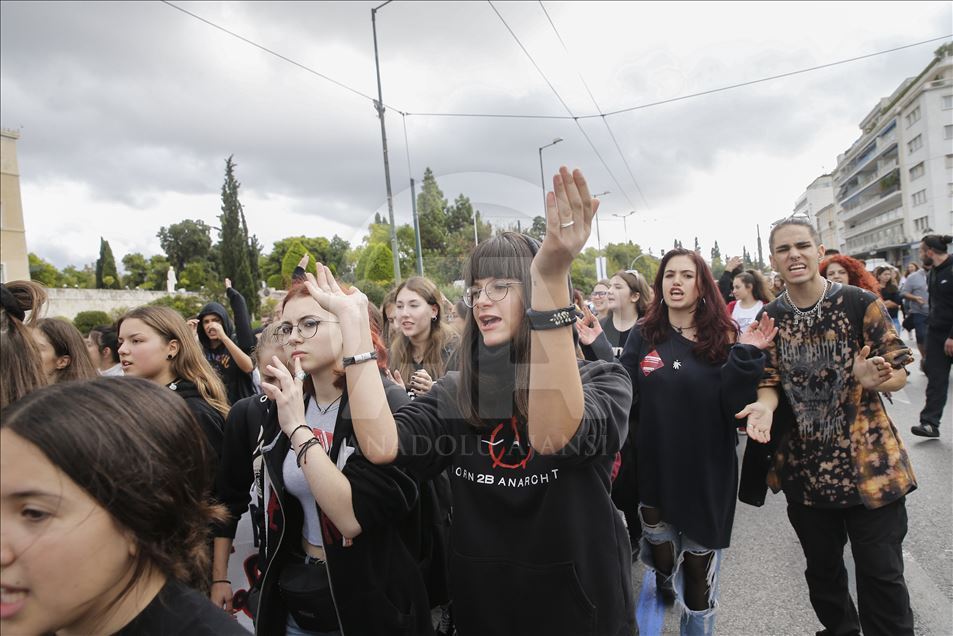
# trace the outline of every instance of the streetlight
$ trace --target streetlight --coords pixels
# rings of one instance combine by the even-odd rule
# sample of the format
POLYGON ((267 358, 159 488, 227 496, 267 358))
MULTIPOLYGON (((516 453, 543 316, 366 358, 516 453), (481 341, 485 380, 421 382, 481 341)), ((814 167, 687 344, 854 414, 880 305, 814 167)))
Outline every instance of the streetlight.
POLYGON ((550 143, 539 148, 539 157, 541 177, 541 183, 543 191, 544 207, 543 206, 544 217, 545 219, 546 211, 546 191, 547 193, 542 156, 542 150, 546 148, 554 145, 563 141, 563 138, 556 138, 550 143))
POLYGON ((623 214, 615 213, 612 215, 616 217, 622 218, 624 226, 624 231, 626 243, 629 243, 627 235, 627 229, 626 218, 630 216, 636 212, 634 210, 623 214))
MULTIPOLYGON (((602 255, 601 248, 601 240, 599 224, 599 216, 597 212, 595 216, 597 233, 597 246, 596 269, 596 277, 600 280, 606 277, 605 266, 605 260, 602 255)), ((594 199, 610 194, 610 191, 605 191, 592 195, 594 199)))

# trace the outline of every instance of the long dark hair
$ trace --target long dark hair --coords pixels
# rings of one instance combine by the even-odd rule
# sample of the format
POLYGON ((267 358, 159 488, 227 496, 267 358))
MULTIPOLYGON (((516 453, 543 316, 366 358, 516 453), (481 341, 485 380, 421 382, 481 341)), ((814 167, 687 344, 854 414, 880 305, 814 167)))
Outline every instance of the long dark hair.
POLYGON ((40 355, 30 330, 40 316, 47 297, 45 288, 33 281, 13 281, 8 284, 0 284, 0 293, 2 300, 0 307, 0 387, 0 409, 14 402, 36 389, 47 385, 48 381, 42 367, 40 355))
POLYGON ((742 284, 751 288, 753 297, 757 300, 766 304, 774 300, 775 297, 763 275, 759 272, 753 269, 749 269, 741 272, 734 277, 741 280, 742 284))
POLYGON ((95 378, 98 374, 92 363, 81 332, 70 323, 65 320, 57 318, 44 318, 37 323, 37 327, 44 335, 51 345, 57 357, 69 356, 70 363, 65 367, 56 371, 56 382, 61 382, 90 379, 95 378))
MULTIPOLYGON (((521 234, 513 232, 505 232, 480 243, 471 254, 464 268, 464 281, 467 288, 473 286, 475 280, 486 278, 506 278, 520 281, 524 308, 530 306, 532 285, 530 275, 530 266, 538 248, 534 240, 521 234)), ((475 354, 482 337, 477 326, 473 311, 466 313, 466 322, 458 352, 459 358, 460 380, 457 402, 458 407, 464 418, 474 427, 481 428, 483 424, 479 412, 477 396, 480 388, 497 385, 499 379, 482 373, 475 361, 475 354)), ((529 361, 530 355, 530 332, 527 320, 523 320, 510 341, 510 360, 516 369, 513 404, 516 417, 525 423, 528 413, 529 361)))
POLYGON ((210 562, 207 538, 209 524, 225 520, 225 509, 210 503, 213 474, 210 468, 213 457, 202 432, 184 401, 172 392, 145 379, 111 377, 57 384, 32 393, 4 409, 0 429, 9 430, 38 448, 57 467, 107 511, 120 527, 130 532, 138 547, 131 567, 132 575, 120 599, 152 568, 195 588, 206 589, 210 562))
POLYGON ((662 284, 666 267, 669 261, 676 256, 685 256, 691 259, 695 266, 696 272, 695 282, 698 294, 694 315, 697 339, 693 347, 693 355, 712 364, 722 364, 727 358, 730 348, 734 341, 737 327, 727 314, 726 305, 708 266, 702 258, 691 249, 672 249, 662 258, 653 286, 656 301, 651 304, 645 318, 641 323, 641 335, 652 347, 666 341, 671 336, 671 327, 664 299, 662 284))

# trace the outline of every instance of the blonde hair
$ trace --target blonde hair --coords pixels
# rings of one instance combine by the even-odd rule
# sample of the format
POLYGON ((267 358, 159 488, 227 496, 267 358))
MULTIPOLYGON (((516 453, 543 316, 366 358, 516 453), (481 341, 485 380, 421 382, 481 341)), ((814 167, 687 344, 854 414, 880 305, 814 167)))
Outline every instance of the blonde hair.
MULTIPOLYGON (((443 355, 447 348, 456 346, 458 339, 456 332, 446 323, 443 317, 445 298, 433 282, 426 278, 416 276, 408 279, 399 285, 394 291, 394 299, 405 288, 418 294, 432 307, 436 308, 436 318, 431 320, 427 341, 421 360, 421 365, 433 379, 441 378, 447 371, 443 355)), ((391 336, 389 357, 392 365, 399 371, 402 377, 408 380, 414 372, 413 346, 410 340, 400 331, 395 331, 391 336)))
POLYGON ((179 313, 169 308, 160 306, 142 306, 127 312, 117 323, 117 332, 124 320, 133 319, 140 320, 159 334, 167 343, 176 340, 180 346, 178 352, 171 360, 172 373, 180 378, 194 383, 202 398, 223 415, 227 416, 230 407, 224 385, 221 380, 205 358, 200 345, 196 340, 191 329, 179 313))

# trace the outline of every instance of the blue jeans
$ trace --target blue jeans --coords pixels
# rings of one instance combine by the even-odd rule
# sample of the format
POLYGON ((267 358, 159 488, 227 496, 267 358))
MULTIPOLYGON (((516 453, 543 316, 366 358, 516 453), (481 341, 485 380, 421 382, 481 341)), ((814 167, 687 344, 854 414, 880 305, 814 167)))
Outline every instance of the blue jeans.
POLYGON ((714 633, 714 626, 718 600, 718 576, 722 559, 722 550, 708 548, 694 541, 672 525, 662 521, 655 525, 650 525, 645 522, 642 511, 646 506, 639 504, 639 512, 642 528, 639 557, 641 562, 673 583, 677 603, 681 610, 680 629, 681 636, 708 636, 714 633), (684 602, 685 592, 685 578, 682 565, 686 554, 701 556, 712 555, 707 574, 709 596, 707 609, 698 611, 689 609, 684 602), (671 542, 674 555, 674 567, 672 573, 667 576, 656 568, 652 552, 652 545, 656 546, 671 542))

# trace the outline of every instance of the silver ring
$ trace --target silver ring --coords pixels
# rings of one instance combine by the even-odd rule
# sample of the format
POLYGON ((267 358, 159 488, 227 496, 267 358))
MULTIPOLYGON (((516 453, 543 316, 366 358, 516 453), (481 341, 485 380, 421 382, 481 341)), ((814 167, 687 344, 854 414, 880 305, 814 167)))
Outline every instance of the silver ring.
POLYGON ((566 223, 560 224, 561 229, 562 228, 566 228, 571 226, 574 225, 574 220, 573 220, 566 223))
POLYGON ((295 379, 303 382, 307 376, 307 373, 303 371, 300 371, 295 374, 295 379))

